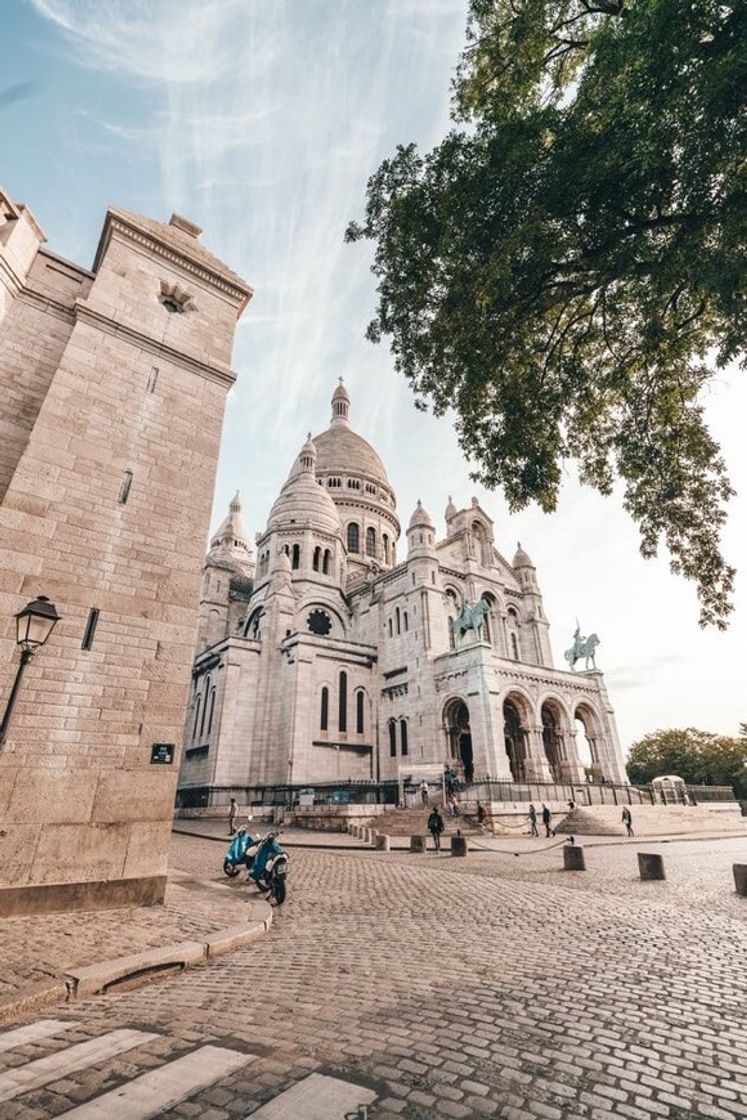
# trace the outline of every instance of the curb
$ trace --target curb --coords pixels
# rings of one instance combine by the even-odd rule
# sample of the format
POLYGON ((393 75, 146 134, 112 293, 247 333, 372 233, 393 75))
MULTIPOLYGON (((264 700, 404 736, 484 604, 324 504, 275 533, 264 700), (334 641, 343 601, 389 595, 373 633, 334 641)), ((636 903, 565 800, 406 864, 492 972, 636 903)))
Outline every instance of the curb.
POLYGON ((68 968, 59 976, 25 988, 0 1004, 0 1023, 55 1004, 73 1002, 95 995, 127 990, 159 978, 164 978, 241 948, 263 936, 270 928, 273 918, 272 908, 265 901, 254 901, 251 905, 252 920, 215 931, 204 938, 146 950, 137 954, 100 961, 90 966, 68 968))
MULTIPOLYGON (((333 844, 317 843, 307 844, 297 841, 288 841, 284 839, 282 847, 327 850, 356 851, 374 850, 364 843, 352 844, 333 844)), ((232 837, 226 836, 219 836, 172 827, 172 833, 218 842, 227 847, 232 837)), ((346 833, 339 833, 338 835, 349 835, 346 833)))

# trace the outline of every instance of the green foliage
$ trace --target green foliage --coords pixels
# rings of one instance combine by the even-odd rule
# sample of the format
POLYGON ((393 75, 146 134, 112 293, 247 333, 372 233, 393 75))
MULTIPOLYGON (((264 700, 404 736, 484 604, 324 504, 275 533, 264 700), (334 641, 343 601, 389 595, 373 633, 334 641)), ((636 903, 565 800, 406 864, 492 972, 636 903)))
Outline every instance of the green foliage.
POLYGON ((426 156, 409 144, 383 163, 368 183, 365 221, 349 226, 347 240, 373 239, 379 304, 367 335, 375 342, 389 335, 396 366, 412 382, 418 407, 454 411, 460 442, 485 486, 502 486, 512 510, 534 500, 546 511, 554 510, 566 460, 576 460, 581 480, 607 495, 622 480, 625 507, 641 528, 641 553, 650 558, 664 541, 674 570, 697 583, 702 624, 726 625, 734 573, 721 554, 718 537, 731 491, 718 446, 704 424, 701 398, 714 369, 744 354, 747 325, 747 5, 695 0, 471 0, 468 43, 455 84, 454 129, 426 156))
POLYGON ((646 784, 657 776, 676 775, 693 784, 732 786, 738 798, 747 799, 747 724, 741 724, 739 738, 720 736, 693 728, 662 730, 650 733, 631 747, 628 758, 627 768, 630 779, 634 784, 646 784))

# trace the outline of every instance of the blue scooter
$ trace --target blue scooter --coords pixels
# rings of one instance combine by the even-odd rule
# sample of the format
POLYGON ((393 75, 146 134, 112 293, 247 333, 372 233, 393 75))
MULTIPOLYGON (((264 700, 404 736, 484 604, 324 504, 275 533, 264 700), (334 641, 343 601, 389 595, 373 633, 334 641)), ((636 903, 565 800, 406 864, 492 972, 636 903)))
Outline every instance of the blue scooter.
POLYGON ((258 846, 249 869, 249 878, 255 882, 260 890, 268 892, 268 899, 274 898, 277 905, 281 905, 286 899, 286 878, 289 867, 289 859, 278 843, 277 839, 279 832, 275 829, 257 841, 258 846))
POLYGON ((285 880, 289 865, 289 858, 277 842, 278 831, 272 831, 263 837, 254 837, 246 827, 241 827, 229 845, 223 864, 223 870, 227 877, 234 878, 239 875, 242 867, 246 867, 249 879, 255 882, 259 889, 268 892, 268 898, 274 898, 278 906, 284 902, 286 895, 286 885, 285 880))

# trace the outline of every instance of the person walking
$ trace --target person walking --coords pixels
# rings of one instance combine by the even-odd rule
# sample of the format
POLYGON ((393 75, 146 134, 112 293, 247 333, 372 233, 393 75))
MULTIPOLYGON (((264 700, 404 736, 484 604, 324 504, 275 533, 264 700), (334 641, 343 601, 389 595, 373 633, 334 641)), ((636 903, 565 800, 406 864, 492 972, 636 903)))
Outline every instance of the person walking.
POLYGON ((440 838, 441 834, 444 830, 444 822, 436 806, 434 806, 427 820, 427 827, 433 837, 434 847, 436 851, 440 851, 440 838))
POLYGON ((478 823, 482 829, 486 823, 487 817, 487 812, 485 808, 478 799, 476 807, 478 823))
POLYGON ((236 830, 235 825, 238 809, 235 797, 231 797, 229 808, 229 835, 233 836, 236 830))
POLYGON ((429 790, 427 782, 423 780, 420 786, 421 798, 423 806, 427 808, 429 797, 429 790))
POLYGON ((622 821, 626 828, 628 837, 634 837, 634 832, 632 824, 632 815, 629 808, 625 806, 622 811, 622 821))
POLYGON ((553 834, 550 823, 552 815, 547 805, 543 803, 542 808, 542 818, 546 833, 546 837, 550 838, 553 834))
POLYGON ((537 827, 537 818, 536 809, 532 802, 530 803, 529 810, 530 833, 532 837, 538 837, 539 835, 537 827))
POLYGON ((454 817, 459 817, 459 807, 454 793, 453 792, 449 795, 447 803, 450 814, 454 817))

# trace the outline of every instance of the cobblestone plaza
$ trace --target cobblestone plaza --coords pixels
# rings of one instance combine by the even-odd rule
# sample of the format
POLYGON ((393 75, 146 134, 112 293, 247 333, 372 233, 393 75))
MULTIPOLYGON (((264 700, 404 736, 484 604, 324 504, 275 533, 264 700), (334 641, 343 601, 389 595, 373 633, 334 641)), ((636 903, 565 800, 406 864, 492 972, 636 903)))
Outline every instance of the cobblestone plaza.
MULTIPOLYGON (((668 879, 658 884, 638 880, 635 844, 588 845, 586 873, 562 873, 559 849, 544 846, 515 858, 509 850, 471 853, 466 860, 401 852, 293 850, 289 897, 264 939, 218 962, 139 989, 51 1011, 71 1026, 64 1035, 2 1052, 0 1047, 0 1099, 6 1073, 118 1030, 146 1031, 150 1041, 76 1072, 70 1072, 0 1104, 2 1120, 42 1120, 65 1113, 208 1044, 244 1053, 248 1062, 160 1116, 228 1120, 249 1115, 312 1073, 330 1074, 360 1084, 369 1120, 504 1117, 508 1120, 707 1117, 724 1120, 747 1115, 747 904, 734 893, 730 866, 746 857, 743 838, 647 844, 665 856, 668 879)), ((221 847, 208 839, 175 836, 171 864, 194 879, 219 882, 221 847)), ((232 903, 248 897, 244 883, 223 883, 232 903)))

